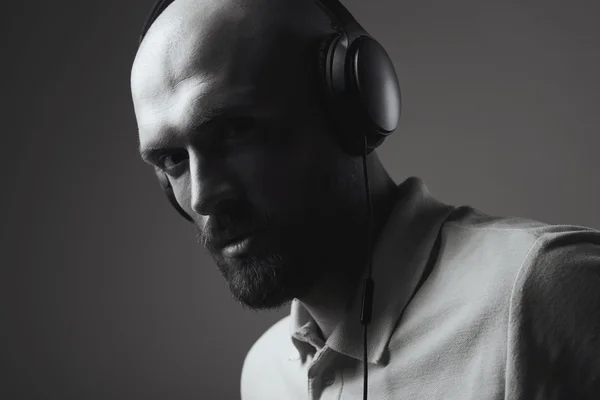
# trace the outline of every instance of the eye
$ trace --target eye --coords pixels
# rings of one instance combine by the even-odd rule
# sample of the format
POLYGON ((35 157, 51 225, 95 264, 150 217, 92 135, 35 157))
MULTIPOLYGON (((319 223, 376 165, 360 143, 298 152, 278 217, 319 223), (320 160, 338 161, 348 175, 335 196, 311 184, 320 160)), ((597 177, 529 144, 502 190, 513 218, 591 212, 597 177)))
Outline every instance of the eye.
POLYGON ((175 168, 188 157, 186 151, 177 151, 175 152, 167 153, 159 157, 158 163, 160 168, 167 171, 175 168))

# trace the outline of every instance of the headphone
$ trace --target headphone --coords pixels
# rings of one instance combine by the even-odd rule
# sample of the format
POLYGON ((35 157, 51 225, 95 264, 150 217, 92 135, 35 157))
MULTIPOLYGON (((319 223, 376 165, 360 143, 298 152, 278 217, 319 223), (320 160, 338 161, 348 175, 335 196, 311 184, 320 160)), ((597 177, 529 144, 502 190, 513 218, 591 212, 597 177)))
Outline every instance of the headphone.
MULTIPOLYGON (((364 377, 363 398, 367 400, 367 359, 366 348, 367 326, 370 321, 374 286, 371 276, 371 237, 372 211, 366 163, 366 156, 373 151, 398 127, 401 111, 401 96, 399 84, 393 63, 382 45, 373 39, 338 0, 314 0, 329 15, 336 32, 324 38, 319 44, 317 58, 318 71, 327 107, 335 127, 335 133, 344 151, 350 155, 363 156, 363 162, 369 214, 369 231, 368 240, 369 260, 368 277, 364 283, 361 319, 364 329, 364 377)), ((178 204, 167 176, 160 169, 155 169, 160 184, 171 204, 187 221, 194 221, 178 204)), ((139 39, 140 44, 153 22, 174 0, 158 0, 147 18, 139 39)))

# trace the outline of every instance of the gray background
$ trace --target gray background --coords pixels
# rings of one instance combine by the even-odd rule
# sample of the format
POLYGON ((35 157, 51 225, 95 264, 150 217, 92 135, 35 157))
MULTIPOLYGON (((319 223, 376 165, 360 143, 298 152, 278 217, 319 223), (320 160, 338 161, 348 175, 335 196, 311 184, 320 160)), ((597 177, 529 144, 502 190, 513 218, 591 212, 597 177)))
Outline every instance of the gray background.
MULTIPOLYGON (((196 245, 193 229, 168 206, 152 173, 137 156, 136 125, 129 93, 129 74, 139 30, 153 2, 144 0, 99 1, 33 0, 6 4, 2 16, 2 194, 1 345, 2 367, 0 397, 8 399, 238 399, 240 367, 247 349, 267 327, 288 313, 256 313, 245 311, 232 300, 218 270, 196 245)), ((469 204, 490 214, 522 216, 553 223, 566 223, 600 228, 598 106, 600 102, 599 2, 589 0, 454 1, 434 0, 347 0, 347 6, 371 33, 383 43, 393 59, 402 84, 405 106, 401 127, 378 151, 397 183, 411 175, 422 177, 435 197, 452 204, 469 204)))

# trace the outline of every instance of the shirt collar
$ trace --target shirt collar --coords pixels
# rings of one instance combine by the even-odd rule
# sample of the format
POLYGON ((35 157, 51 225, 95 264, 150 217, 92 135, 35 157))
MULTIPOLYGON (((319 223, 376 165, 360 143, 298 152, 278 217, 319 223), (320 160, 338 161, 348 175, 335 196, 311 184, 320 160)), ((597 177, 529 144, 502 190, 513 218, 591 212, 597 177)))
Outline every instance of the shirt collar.
MULTIPOLYGON (((432 197, 422 180, 416 177, 410 177, 398 186, 398 199, 374 246, 372 264, 372 277, 375 283, 372 318, 368 328, 367 344, 368 362, 386 365, 389 360, 388 343, 404 310, 411 298, 423 273, 441 226, 454 207, 442 203, 432 197)), ((303 359, 311 347, 319 348, 325 345, 338 352, 362 361, 363 357, 363 328, 360 319, 363 286, 361 282, 355 294, 349 301, 343 317, 325 343, 316 335, 316 324, 308 311, 297 298, 292 301, 290 316, 290 330, 292 341, 303 359)), ((367 268, 361 280, 367 277, 367 268)))

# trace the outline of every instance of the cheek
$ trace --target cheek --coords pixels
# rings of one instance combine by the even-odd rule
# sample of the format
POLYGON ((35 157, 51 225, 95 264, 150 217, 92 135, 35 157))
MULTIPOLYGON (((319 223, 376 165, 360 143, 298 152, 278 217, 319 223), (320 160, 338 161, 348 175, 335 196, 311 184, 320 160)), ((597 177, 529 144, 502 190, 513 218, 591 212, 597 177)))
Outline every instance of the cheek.
POLYGON ((301 214, 305 209, 310 208, 321 198, 323 193, 327 188, 331 179, 325 168, 322 156, 303 146, 292 148, 288 147, 278 150, 269 150, 245 155, 236 162, 237 174, 243 184, 247 197, 259 207, 275 214, 301 214))

